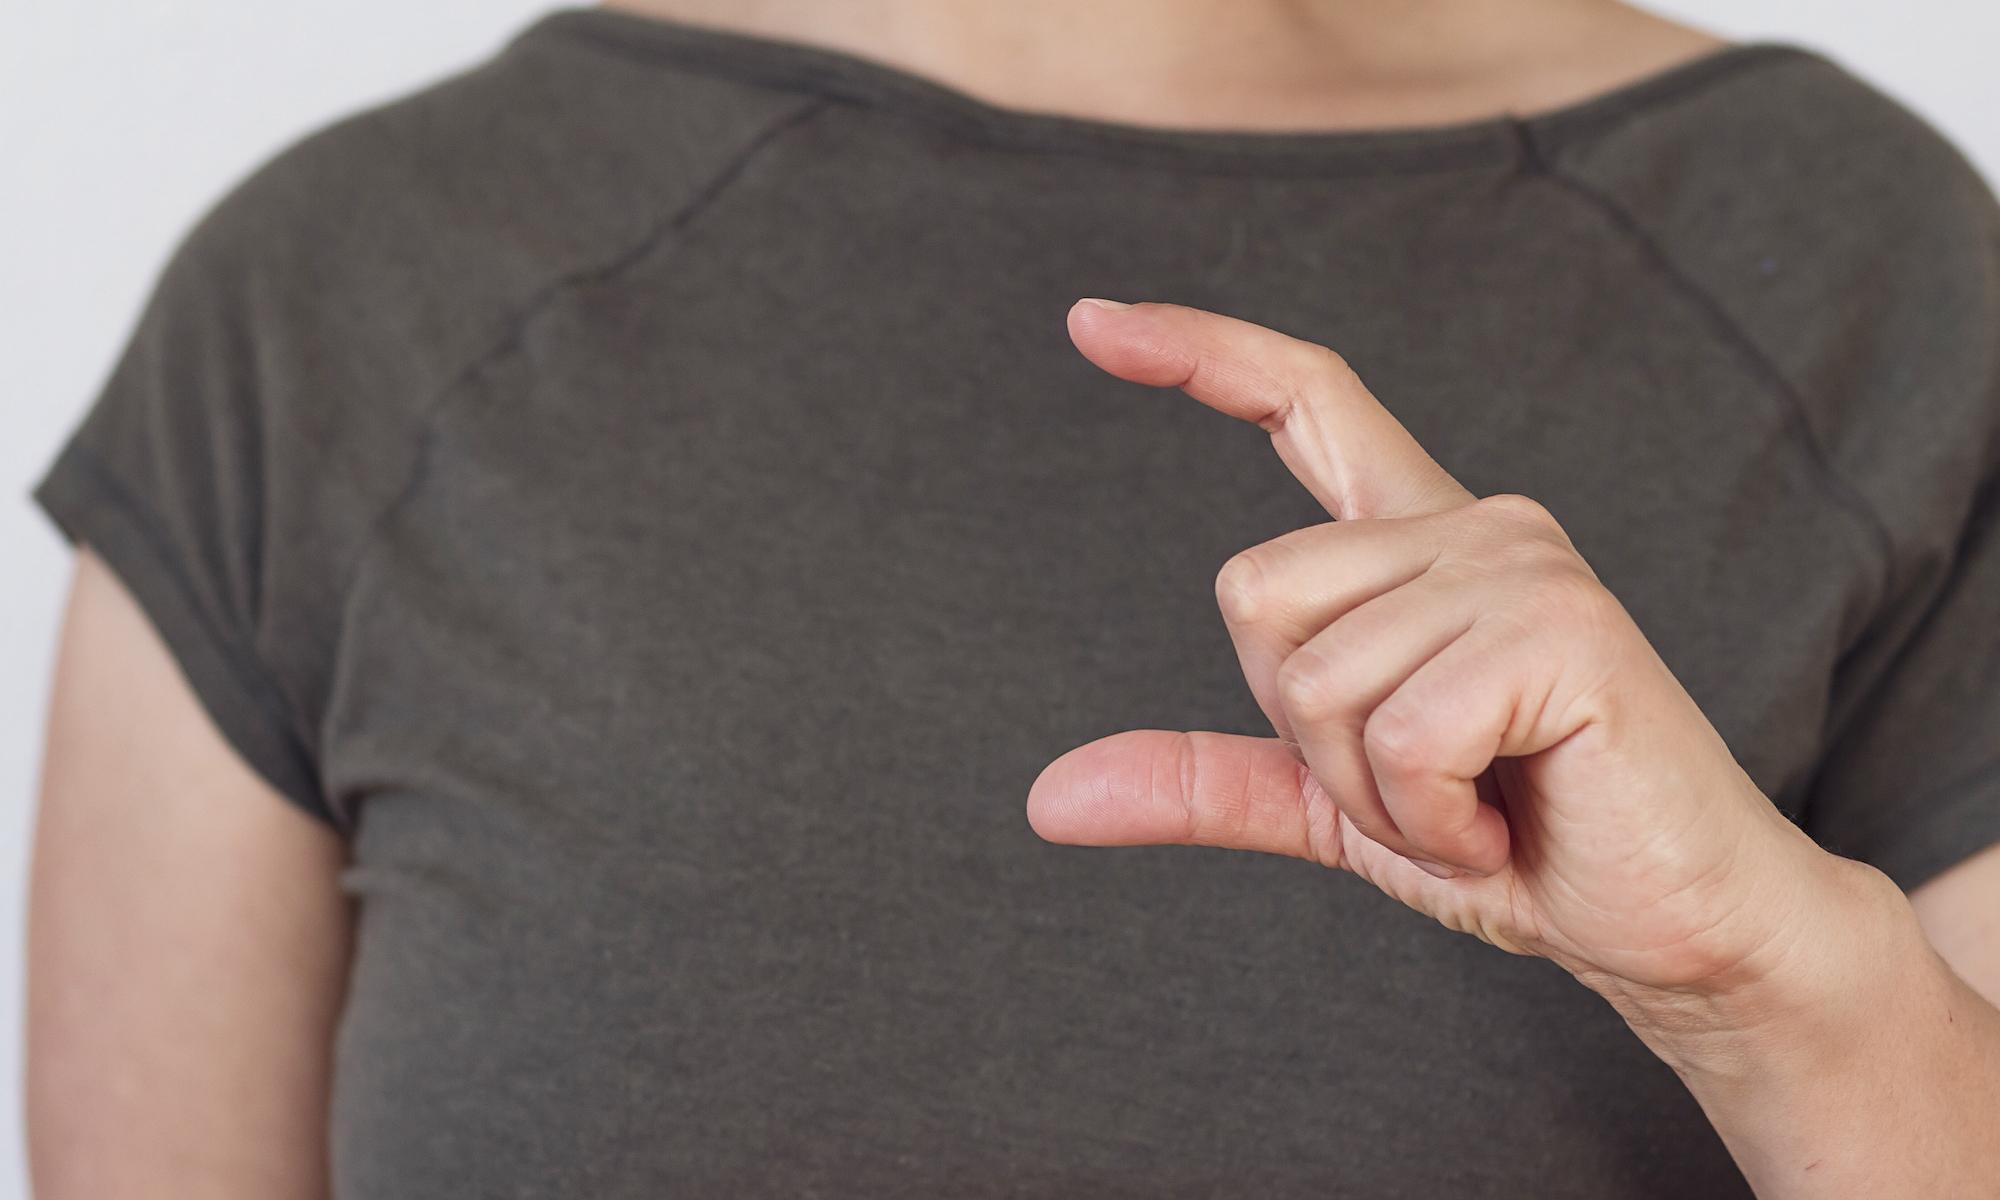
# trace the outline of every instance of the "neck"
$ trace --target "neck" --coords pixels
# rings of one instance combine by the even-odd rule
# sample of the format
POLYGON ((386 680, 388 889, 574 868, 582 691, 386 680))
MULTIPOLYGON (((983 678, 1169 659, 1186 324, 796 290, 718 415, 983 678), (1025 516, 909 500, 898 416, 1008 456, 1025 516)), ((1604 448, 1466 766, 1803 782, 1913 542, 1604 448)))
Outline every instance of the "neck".
POLYGON ((841 0, 602 0, 608 8, 831 48, 901 68, 1002 107, 1161 127, 1287 130, 1434 124, 1558 108, 1716 48, 1721 40, 1608 0, 1089 0, 841 0))

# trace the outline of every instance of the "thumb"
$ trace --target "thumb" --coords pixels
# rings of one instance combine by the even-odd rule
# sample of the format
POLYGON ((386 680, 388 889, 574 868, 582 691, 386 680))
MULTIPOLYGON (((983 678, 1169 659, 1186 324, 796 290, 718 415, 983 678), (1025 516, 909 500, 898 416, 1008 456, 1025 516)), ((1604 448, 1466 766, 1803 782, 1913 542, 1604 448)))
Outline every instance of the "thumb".
POLYGON ((1071 750, 1048 765, 1032 784, 1026 808, 1030 826, 1043 839, 1058 843, 1094 846, 1184 844, 1252 850, 1318 860, 1328 866, 1340 866, 1331 820, 1315 825, 1301 792, 1313 783, 1299 761, 1278 739, 1208 732, 1134 730, 1111 735, 1071 750))

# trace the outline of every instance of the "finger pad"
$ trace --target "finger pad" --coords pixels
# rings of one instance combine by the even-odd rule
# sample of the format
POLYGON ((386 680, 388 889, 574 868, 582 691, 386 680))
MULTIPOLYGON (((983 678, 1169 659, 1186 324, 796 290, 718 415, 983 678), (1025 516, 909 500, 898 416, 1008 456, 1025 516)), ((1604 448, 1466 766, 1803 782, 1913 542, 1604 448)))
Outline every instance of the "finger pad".
POLYGON ((1092 363, 1108 373, 1129 381, 1160 387, 1178 386, 1187 380, 1193 364, 1189 354, 1170 339, 1162 337, 1143 307, 1121 310, 1111 310, 1079 301, 1068 313, 1068 331, 1074 345, 1092 363))
POLYGON ((1073 749, 1050 763, 1032 783, 1026 805, 1029 824, 1037 835, 1050 842, 1081 845, 1129 845, 1160 841, 1174 833, 1172 815, 1163 823, 1152 785, 1153 748, 1147 735, 1163 736, 1154 731, 1120 733, 1073 749))

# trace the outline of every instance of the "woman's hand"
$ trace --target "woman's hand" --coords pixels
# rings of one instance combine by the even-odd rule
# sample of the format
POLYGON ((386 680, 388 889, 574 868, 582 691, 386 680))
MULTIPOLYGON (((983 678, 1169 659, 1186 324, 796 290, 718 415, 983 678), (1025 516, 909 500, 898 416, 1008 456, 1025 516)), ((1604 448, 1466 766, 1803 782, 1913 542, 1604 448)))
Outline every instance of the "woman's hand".
POLYGON ((1084 301, 1070 311, 1070 336, 1092 362, 1126 380, 1171 387, 1270 432, 1281 459, 1338 520, 1293 532, 1231 558, 1217 580, 1218 600, 1250 686, 1278 738, 1144 730, 1110 736, 1063 754, 1036 779, 1027 803, 1032 827, 1051 842, 1096 845, 1187 843, 1286 853, 1352 872, 1409 906, 1506 950, 1551 958, 1633 1016, 1654 997, 1707 997, 1757 984, 1789 956, 1845 861, 1823 852, 1766 799, 1628 615, 1542 506, 1518 494, 1476 498, 1441 468, 1331 351, 1231 318, 1173 305, 1119 306, 1084 301))

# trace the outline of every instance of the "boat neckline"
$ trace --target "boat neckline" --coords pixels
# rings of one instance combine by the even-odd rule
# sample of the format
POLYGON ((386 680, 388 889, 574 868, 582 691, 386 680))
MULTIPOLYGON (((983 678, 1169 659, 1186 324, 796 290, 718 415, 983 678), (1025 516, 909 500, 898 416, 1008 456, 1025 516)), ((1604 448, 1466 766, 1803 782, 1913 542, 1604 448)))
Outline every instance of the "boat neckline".
POLYGON ((1428 125, 1294 130, 1155 126, 1004 106, 901 66, 833 47, 596 5, 570 5, 547 10, 513 37, 509 45, 559 39, 638 59, 915 117, 971 140, 1015 150, 1089 154, 1199 169, 1322 168, 1398 172, 1518 162, 1526 142, 1542 153, 1569 139, 1664 105, 1759 65, 1822 57, 1794 43, 1764 40, 1730 42, 1582 99, 1525 115, 1506 114, 1428 125))

